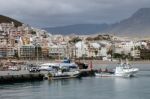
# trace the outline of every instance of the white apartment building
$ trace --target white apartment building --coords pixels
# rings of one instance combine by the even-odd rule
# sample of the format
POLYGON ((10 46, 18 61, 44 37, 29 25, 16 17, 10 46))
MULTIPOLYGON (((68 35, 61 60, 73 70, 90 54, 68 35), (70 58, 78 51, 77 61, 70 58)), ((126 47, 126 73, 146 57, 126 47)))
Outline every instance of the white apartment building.
POLYGON ((131 49, 135 46, 133 41, 118 41, 120 42, 115 42, 115 46, 114 53, 124 54, 128 55, 131 51, 131 49))
POLYGON ((49 47, 49 56, 53 58, 58 58, 58 59, 66 57, 67 53, 66 55, 67 51, 66 53, 66 47, 61 45, 53 45, 49 47))
POLYGON ((86 45, 84 41, 79 41, 81 42, 77 42, 75 45, 75 51, 76 57, 79 57, 77 58, 82 57, 87 57, 88 55, 88 48, 87 43, 86 45))

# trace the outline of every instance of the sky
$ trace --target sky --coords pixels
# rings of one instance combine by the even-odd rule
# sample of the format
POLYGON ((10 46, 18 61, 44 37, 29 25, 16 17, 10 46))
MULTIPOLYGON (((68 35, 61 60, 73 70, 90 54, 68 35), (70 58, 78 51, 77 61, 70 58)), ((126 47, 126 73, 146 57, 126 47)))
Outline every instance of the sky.
POLYGON ((125 19, 129 17, 140 8, 146 8, 150 7, 150 0, 0 0, 0 14, 3 15, 16 19, 26 24, 36 27, 44 28, 45 27, 52 27, 69 25, 74 24, 84 24, 89 23, 94 24, 109 23, 113 23, 118 22, 123 19, 125 19))

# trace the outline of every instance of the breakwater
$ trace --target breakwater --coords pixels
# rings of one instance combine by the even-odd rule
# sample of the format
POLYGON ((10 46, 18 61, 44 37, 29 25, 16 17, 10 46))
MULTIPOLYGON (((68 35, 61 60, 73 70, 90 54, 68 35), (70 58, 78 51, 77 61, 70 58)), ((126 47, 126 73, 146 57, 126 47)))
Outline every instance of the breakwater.
MULTIPOLYGON (((6 83, 10 83, 21 82, 30 81, 34 81, 43 80, 43 78, 46 78, 48 73, 49 72, 42 72, 32 73, 25 71, 0 71, 0 75, 1 73, 0 78, 0 83, 3 83, 1 84, 6 83)), ((95 72, 95 70, 86 69, 82 69, 81 71, 80 69, 80 77, 83 77, 94 76, 95 72)))
POLYGON ((10 83, 19 82, 32 81, 43 80, 44 75, 39 73, 32 74, 28 73, 30 74, 25 74, 11 75, 1 75, 0 78, 0 82, 1 84, 6 83, 10 83))

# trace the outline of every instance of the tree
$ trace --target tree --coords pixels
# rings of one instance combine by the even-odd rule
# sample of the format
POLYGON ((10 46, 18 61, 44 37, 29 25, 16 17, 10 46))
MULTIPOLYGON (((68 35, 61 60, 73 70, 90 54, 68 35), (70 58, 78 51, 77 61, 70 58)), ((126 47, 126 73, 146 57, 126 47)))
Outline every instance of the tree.
POLYGON ((82 41, 79 37, 75 37, 69 41, 69 43, 73 43, 74 44, 80 41, 82 41))
POLYGON ((97 49, 96 51, 95 49, 95 55, 99 54, 98 53, 97 49))

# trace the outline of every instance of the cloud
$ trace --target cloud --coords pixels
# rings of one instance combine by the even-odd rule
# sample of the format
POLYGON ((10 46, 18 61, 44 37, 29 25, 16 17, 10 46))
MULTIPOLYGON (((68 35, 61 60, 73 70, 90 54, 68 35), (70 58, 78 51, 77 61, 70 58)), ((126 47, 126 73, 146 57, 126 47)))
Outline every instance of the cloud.
POLYGON ((0 14, 6 15, 13 18, 17 19, 27 24, 34 25, 32 26, 42 27, 55 26, 72 24, 85 23, 104 23, 102 22, 112 23, 128 17, 140 8, 147 7, 149 7, 150 3, 150 1, 148 0, 0 0, 0 14))

